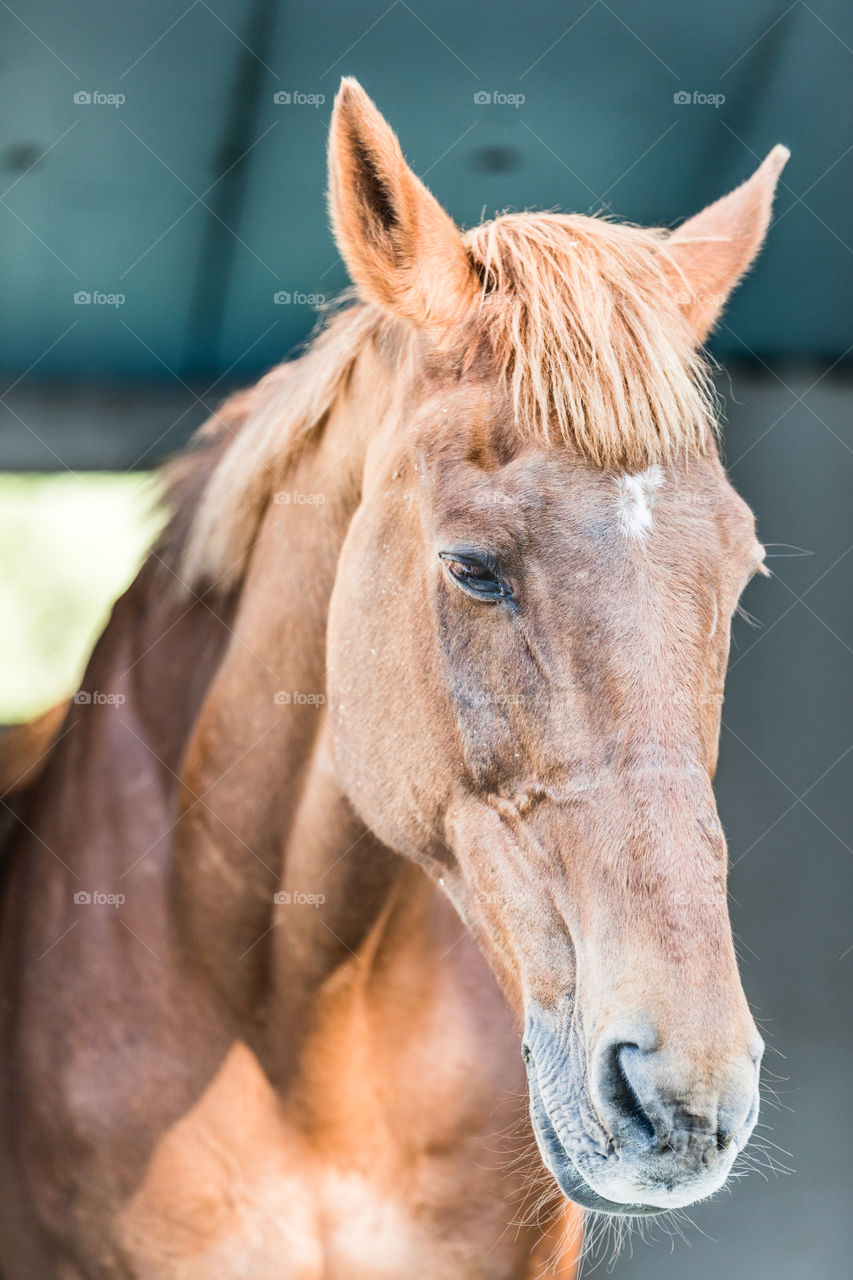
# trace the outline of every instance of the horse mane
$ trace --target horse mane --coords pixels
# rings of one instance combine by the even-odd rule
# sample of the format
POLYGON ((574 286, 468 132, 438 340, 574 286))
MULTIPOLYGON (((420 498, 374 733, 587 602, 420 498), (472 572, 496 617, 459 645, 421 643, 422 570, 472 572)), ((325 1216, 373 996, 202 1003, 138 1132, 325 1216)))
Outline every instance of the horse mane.
POLYGON ((384 315, 374 308, 353 306, 334 316, 301 358, 276 366, 252 388, 235 394, 199 431, 196 442, 203 447, 178 457, 165 472, 165 500, 174 513, 163 542, 166 549, 178 547, 175 574, 188 589, 231 589, 242 577, 264 513, 281 479, 309 441, 318 435, 333 404, 362 350, 388 325, 384 315), (181 490, 193 488, 193 473, 208 473, 200 493, 191 498, 191 519, 181 521, 181 490))
MULTIPOLYGON (((562 441, 599 469, 633 473, 709 448, 715 433, 714 397, 709 371, 672 293, 671 275, 667 275, 666 232, 577 215, 522 213, 505 215, 465 233, 464 245, 482 287, 476 318, 456 348, 462 368, 473 366, 484 346, 513 400, 518 431, 547 445, 562 441)), ((201 429, 198 440, 209 460, 195 463, 193 450, 176 464, 175 476, 202 470, 206 482, 193 499, 190 520, 175 517, 167 539, 180 542, 177 574, 189 588, 230 587, 241 579, 263 515, 280 480, 308 442, 316 438, 360 354, 379 339, 400 345, 408 341, 408 330, 375 306, 360 304, 336 313, 300 359, 278 365, 252 389, 237 394, 201 429)), ((185 482, 169 483, 173 509, 185 482)))
POLYGON ((484 288, 479 321, 512 394, 518 426, 549 444, 561 439, 599 469, 634 472, 672 461, 678 454, 705 451, 714 438, 716 414, 709 369, 673 293, 666 239, 670 232, 579 215, 524 213, 503 216, 469 231, 464 240, 484 288))

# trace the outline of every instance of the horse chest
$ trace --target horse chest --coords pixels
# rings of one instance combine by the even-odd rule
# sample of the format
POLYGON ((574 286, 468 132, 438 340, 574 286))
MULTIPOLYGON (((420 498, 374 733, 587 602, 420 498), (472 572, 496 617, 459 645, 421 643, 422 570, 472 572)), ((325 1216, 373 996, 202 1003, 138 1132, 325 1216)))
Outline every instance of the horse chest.
POLYGON ((351 1174, 328 1173, 318 1178, 271 1168, 263 1158, 236 1168, 232 1153, 228 1168, 196 1170, 194 1182, 186 1178, 178 1189, 170 1170, 158 1169, 122 1214, 119 1226, 120 1255, 130 1274, 139 1280, 243 1280, 343 1280, 347 1277, 398 1277, 414 1273, 419 1252, 416 1228, 403 1206, 384 1196, 368 1179, 351 1174))
POLYGON ((403 1168, 384 1152, 359 1163, 352 1149, 335 1153, 313 1150, 284 1116, 279 1100, 249 1049, 236 1044, 204 1096, 157 1144, 143 1181, 117 1218, 113 1234, 123 1274, 138 1280, 319 1280, 380 1280, 427 1274, 453 1280, 478 1276, 499 1278, 518 1274, 508 1268, 496 1213, 507 1217, 493 1184, 471 1192, 470 1172, 439 1155, 403 1168), (482 1240, 471 1229, 472 1205, 480 1193, 487 1220, 482 1240), (477 1253, 498 1241, 489 1264, 477 1260, 477 1253))

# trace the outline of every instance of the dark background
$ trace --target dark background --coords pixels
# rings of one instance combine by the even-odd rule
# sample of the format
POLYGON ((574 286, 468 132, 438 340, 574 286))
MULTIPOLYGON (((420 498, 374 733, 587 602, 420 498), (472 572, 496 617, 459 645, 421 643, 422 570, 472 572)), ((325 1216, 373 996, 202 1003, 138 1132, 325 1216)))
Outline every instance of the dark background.
POLYGON ((732 909, 748 994, 769 1043, 768 1064, 782 1109, 764 1109, 762 1132, 792 1176, 750 1176, 691 1214, 686 1243, 641 1245, 615 1265, 617 1277, 831 1280, 851 1274, 850 1100, 853 849, 853 648, 853 443, 850 372, 853 242, 853 11, 846 0, 698 4, 492 0, 292 4, 265 0, 121 5, 89 0, 3 4, 2 264, 0 466, 9 470, 146 469, 180 444, 233 383, 251 380, 307 337, 317 316, 302 294, 331 298, 347 281, 327 228, 324 200, 326 132, 339 75, 356 74, 395 127, 411 164, 462 225, 509 206, 608 211, 633 221, 671 225, 743 180, 778 140, 791 147, 767 248, 712 343, 726 404, 725 452, 734 483, 756 511, 775 577, 752 584, 743 603, 756 622, 736 620, 717 790, 732 857, 732 909), (79 292, 124 295, 120 305, 74 302, 79 292), (80 94, 124 95, 118 106, 74 100, 80 94), (495 101, 495 95, 525 95, 520 106, 495 101))

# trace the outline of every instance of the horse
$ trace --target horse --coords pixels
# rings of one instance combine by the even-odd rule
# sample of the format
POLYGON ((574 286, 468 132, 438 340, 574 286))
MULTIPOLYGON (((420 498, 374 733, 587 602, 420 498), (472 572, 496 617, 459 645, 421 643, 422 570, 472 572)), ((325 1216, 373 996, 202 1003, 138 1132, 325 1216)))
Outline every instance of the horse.
POLYGON ((329 148, 331 224, 356 291, 303 353, 226 402, 165 475, 168 524, 109 620, 71 703, 3 747, 1 1272, 5 1280, 400 1280, 521 1280, 575 1273, 584 1214, 649 1217, 691 1204, 722 1187, 756 1122, 762 1044, 740 983, 726 904, 727 850, 712 791, 731 615, 763 556, 749 508, 733 491, 721 462, 704 341, 763 242, 786 149, 778 145, 743 185, 671 231, 592 216, 511 212, 463 234, 406 163, 394 133, 357 81, 343 80, 333 111, 329 148))

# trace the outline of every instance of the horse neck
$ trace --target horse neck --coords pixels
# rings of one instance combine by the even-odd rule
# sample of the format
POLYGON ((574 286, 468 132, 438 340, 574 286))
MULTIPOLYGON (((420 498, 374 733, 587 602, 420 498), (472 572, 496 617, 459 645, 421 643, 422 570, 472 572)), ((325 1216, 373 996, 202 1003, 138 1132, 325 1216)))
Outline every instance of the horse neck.
POLYGON ((378 417, 376 353, 359 356, 346 389, 316 442, 303 452, 279 485, 290 501, 270 503, 261 525, 232 626, 232 637, 201 710, 182 771, 182 815, 176 834, 174 869, 177 936, 185 940, 190 962, 200 964, 234 1009, 259 1012, 285 1005, 291 1025, 340 966, 372 945, 401 883, 412 875, 403 860, 379 844, 356 815, 338 784, 326 713, 325 642, 328 610, 341 546, 359 502, 369 430, 362 425, 378 417))

